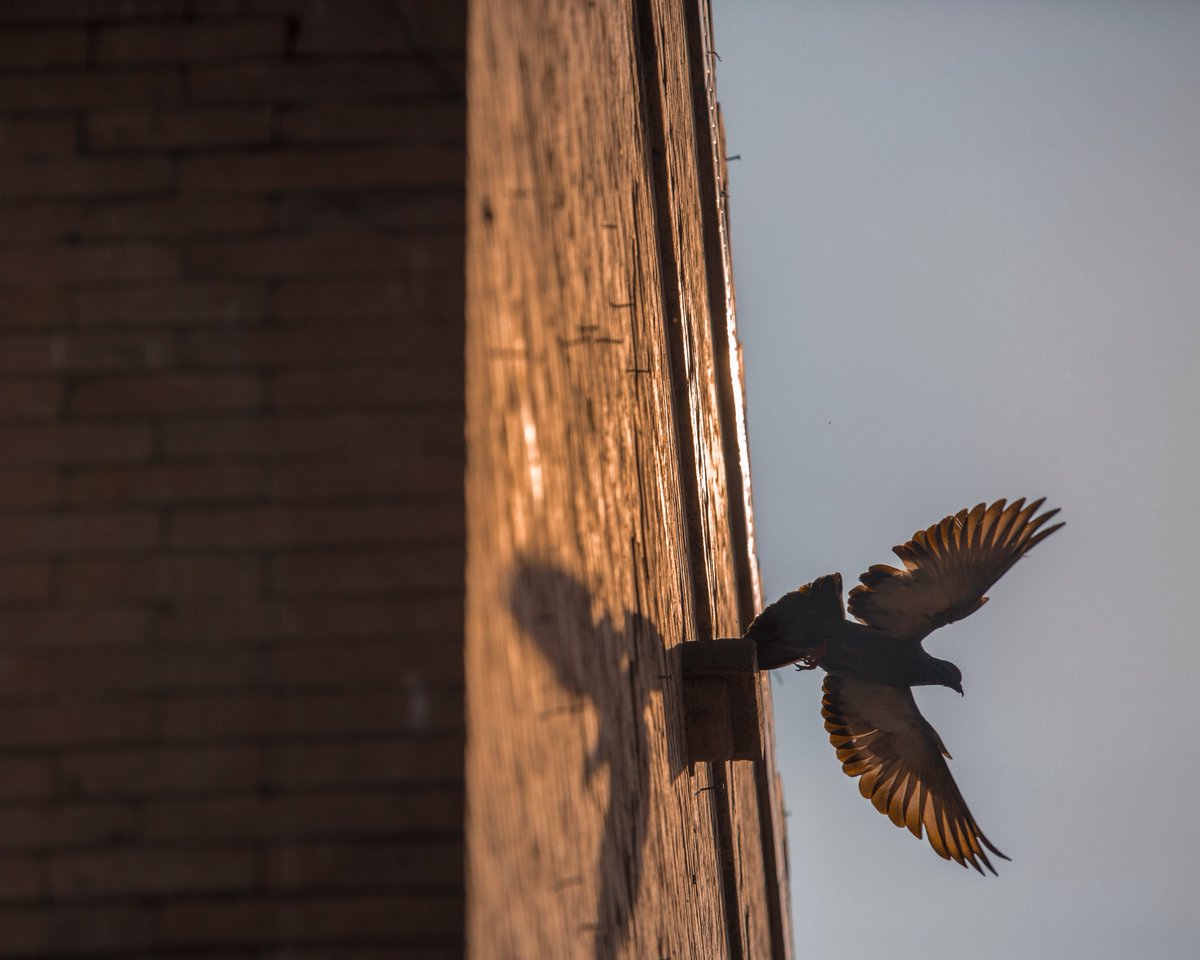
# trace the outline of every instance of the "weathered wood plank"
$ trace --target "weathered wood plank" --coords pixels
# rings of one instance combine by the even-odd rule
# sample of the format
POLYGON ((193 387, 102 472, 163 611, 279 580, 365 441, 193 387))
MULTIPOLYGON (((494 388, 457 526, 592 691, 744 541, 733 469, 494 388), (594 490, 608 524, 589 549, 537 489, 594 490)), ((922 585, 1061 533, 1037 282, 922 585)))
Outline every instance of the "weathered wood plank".
MULTIPOLYGON (((664 105, 670 209, 679 213, 673 232, 680 249, 677 256, 691 268, 680 273, 684 300, 696 311, 694 323, 683 325, 689 337, 685 352, 693 361, 687 371, 689 411, 701 424, 695 431, 697 482, 707 509, 703 549, 706 560, 715 560, 708 575, 711 620, 718 635, 736 635, 761 605, 749 494, 749 472, 733 296, 733 284, 726 218, 724 149, 715 94, 710 16, 707 3, 656 0, 654 17, 662 35, 680 38, 670 57, 660 57, 659 70, 664 105)), ((746 956, 787 955, 787 882, 779 883, 777 836, 782 843, 782 806, 777 792, 761 788, 773 782, 773 749, 768 746, 767 765, 732 764, 727 770, 730 830, 737 890, 737 908, 746 956)), ((760 681, 764 703, 769 704, 769 685, 760 681)))
POLYGON ((686 17, 667 3, 593 4, 483 0, 472 4, 469 49, 467 309, 468 569, 467 626, 468 944, 476 957, 763 957, 772 955, 770 895, 752 764, 686 764, 679 644, 702 637, 739 634, 744 606, 733 554, 747 549, 745 531, 730 527, 727 450, 720 404, 719 365, 712 335, 712 303, 724 314, 726 290, 710 291, 700 186, 686 17))
MULTIPOLYGON (((741 623, 744 628, 763 605, 762 586, 757 559, 751 489, 743 362, 736 321, 736 303, 729 225, 729 177, 723 119, 716 93, 716 54, 713 36, 710 0, 696 0, 685 8, 695 15, 695 26, 691 29, 693 85, 704 106, 696 108, 696 118, 707 118, 707 129, 700 132, 702 163, 706 151, 711 158, 712 170, 700 179, 705 207, 719 213, 707 218, 710 289, 723 291, 722 310, 713 309, 713 340, 718 382, 728 387, 720 392, 726 469, 730 484, 730 521, 737 546, 732 558, 738 576, 741 623), (711 195, 704 187, 711 176, 711 195)), ((760 822, 760 846, 766 878, 773 956, 783 959, 793 954, 786 830, 781 782, 777 774, 769 677, 761 674, 759 681, 764 708, 763 725, 764 756, 752 772, 760 822)), ((748 795, 750 772, 740 766, 735 775, 741 778, 741 794, 748 795)))

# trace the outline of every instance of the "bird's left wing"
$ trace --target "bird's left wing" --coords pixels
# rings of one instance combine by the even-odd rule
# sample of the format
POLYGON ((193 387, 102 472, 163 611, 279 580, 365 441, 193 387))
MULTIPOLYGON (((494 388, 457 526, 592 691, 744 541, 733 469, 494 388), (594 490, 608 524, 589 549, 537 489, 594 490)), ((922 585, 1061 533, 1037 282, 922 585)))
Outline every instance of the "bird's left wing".
POLYGON ((1053 509, 1036 516, 1044 497, 1026 505, 1023 498, 1006 505, 1005 500, 960 511, 917 533, 908 543, 892 548, 903 563, 903 570, 879 563, 860 576, 861 583, 849 593, 849 612, 863 622, 901 638, 920 640, 932 630, 970 615, 986 602, 985 592, 1030 550, 1064 524, 1043 525, 1060 511, 1053 509))
POLYGON ((942 857, 983 872, 981 865, 996 874, 984 848, 1002 859, 1010 859, 990 843, 979 828, 952 777, 944 757, 950 757, 937 733, 919 712, 910 688, 879 685, 832 673, 825 678, 822 711, 827 732, 847 775, 859 778, 859 792, 898 826, 906 826, 918 838, 925 832, 933 849, 942 857))

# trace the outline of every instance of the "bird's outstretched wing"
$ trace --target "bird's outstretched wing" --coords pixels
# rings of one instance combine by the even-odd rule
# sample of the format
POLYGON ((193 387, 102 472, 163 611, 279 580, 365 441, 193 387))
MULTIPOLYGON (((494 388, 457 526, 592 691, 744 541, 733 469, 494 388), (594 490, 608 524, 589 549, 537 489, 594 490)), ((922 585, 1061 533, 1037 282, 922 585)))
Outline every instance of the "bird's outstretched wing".
POLYGON ((1059 512, 1056 508, 1035 516, 1045 498, 1026 504, 1023 497, 1009 505, 1002 499, 988 506, 982 503, 969 510, 965 509, 917 533, 908 543, 892 548, 903 563, 904 570, 877 563, 860 576, 861 583, 849 593, 849 612, 861 621, 901 638, 920 640, 935 628, 968 616, 986 602, 985 592, 1027 552, 1063 525, 1059 523, 1043 528, 1045 523, 1059 512))
POLYGON ((1010 859, 992 845, 979 829, 951 775, 945 758, 950 756, 933 727, 921 716, 910 689, 871 683, 836 674, 825 676, 822 709, 827 732, 847 775, 859 778, 860 793, 898 826, 906 826, 918 838, 924 833, 937 854, 983 873, 983 867, 996 874, 984 848, 1002 859, 1010 859))

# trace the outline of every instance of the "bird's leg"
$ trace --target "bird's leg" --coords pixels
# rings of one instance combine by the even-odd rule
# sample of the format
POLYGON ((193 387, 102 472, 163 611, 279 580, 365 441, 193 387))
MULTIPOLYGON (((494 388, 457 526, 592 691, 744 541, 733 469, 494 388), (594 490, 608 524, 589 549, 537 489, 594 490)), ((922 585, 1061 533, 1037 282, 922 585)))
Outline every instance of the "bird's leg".
POLYGON ((805 671, 815 669, 820 665, 819 661, 823 659, 828 653, 826 641, 822 640, 820 647, 816 650, 799 658, 795 663, 796 670, 801 671, 805 671))

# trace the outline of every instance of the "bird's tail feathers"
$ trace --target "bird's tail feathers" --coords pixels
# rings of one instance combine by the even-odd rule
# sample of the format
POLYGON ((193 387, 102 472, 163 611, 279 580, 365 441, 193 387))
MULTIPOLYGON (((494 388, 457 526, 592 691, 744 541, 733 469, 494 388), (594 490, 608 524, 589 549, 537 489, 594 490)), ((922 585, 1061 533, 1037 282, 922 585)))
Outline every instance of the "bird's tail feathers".
POLYGON ((751 624, 745 635, 756 642, 759 670, 772 669, 812 658, 822 650, 828 625, 845 619, 841 575, 834 573, 819 578, 787 594, 765 608, 751 624))

